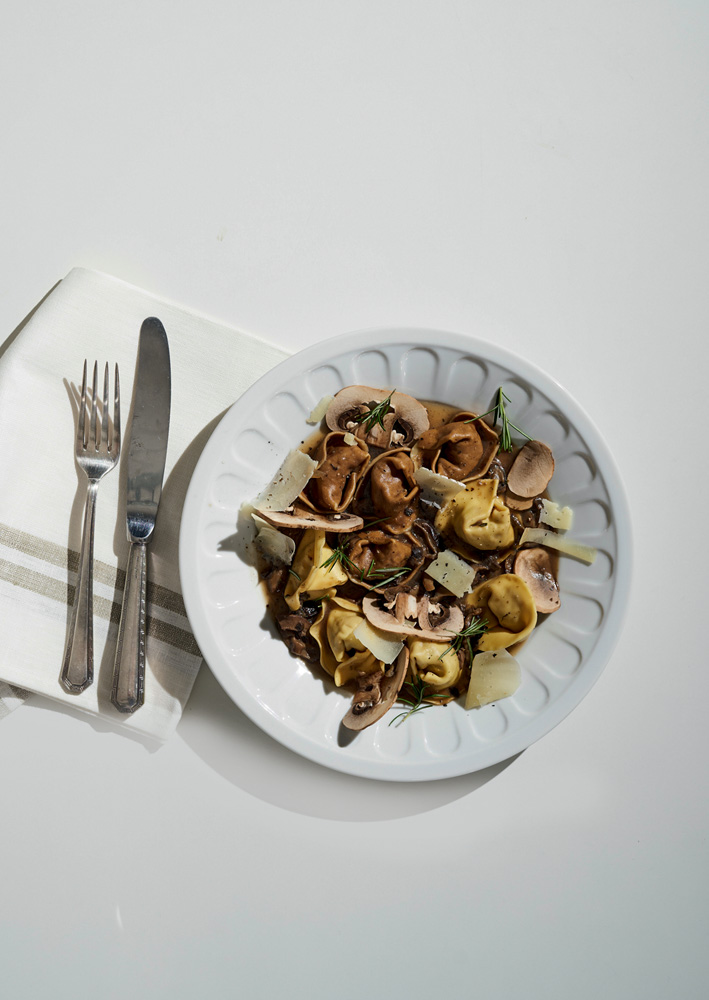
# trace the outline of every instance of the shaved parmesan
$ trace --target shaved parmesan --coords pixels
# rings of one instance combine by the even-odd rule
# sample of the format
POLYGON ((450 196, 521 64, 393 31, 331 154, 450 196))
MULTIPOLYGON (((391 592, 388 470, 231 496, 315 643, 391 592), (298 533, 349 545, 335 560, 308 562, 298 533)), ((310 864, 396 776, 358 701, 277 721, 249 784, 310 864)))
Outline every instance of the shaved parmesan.
POLYGON ((301 493, 317 467, 317 462, 304 453, 298 450, 293 450, 287 456, 273 480, 259 495, 253 502, 256 508, 265 510, 282 511, 286 510, 301 493))
POLYGON ((562 508, 560 505, 550 500, 544 499, 542 501, 543 511, 540 517, 541 522, 557 529, 562 530, 567 530, 571 528, 573 519, 573 510, 567 506, 562 508))
POLYGON ((294 540, 271 526, 262 518, 253 512, 251 516, 257 530, 255 541, 263 556, 270 561, 291 565, 296 548, 294 540))
POLYGON ((481 652, 474 656, 471 665, 471 676, 465 702, 465 709, 477 708, 513 695, 521 684, 521 671, 518 661, 505 649, 481 652))
POLYGON ((394 663, 405 644, 401 641, 392 639, 391 636, 372 626, 368 621, 364 620, 354 631, 353 636, 380 661, 385 664, 394 663))
POLYGON ((355 435, 348 431, 344 435, 343 439, 345 444, 352 446, 356 444, 357 442, 355 435))
POLYGON ((448 549, 440 552, 436 558, 426 569, 426 574, 459 597, 471 591, 475 580, 476 570, 456 554, 448 549))
POLYGON ((547 530, 540 528, 525 528, 520 540, 520 544, 531 543, 537 544, 552 548, 589 564, 593 563, 597 554, 597 549, 571 540, 547 530))
POLYGON ((418 468, 415 473, 415 479, 422 491, 424 497, 439 503, 444 503, 452 499, 467 488, 464 484, 458 481, 431 471, 425 468, 418 468))
POLYGON ((311 412, 306 422, 313 425, 317 424, 322 420, 334 398, 334 395, 327 395, 322 397, 311 412))

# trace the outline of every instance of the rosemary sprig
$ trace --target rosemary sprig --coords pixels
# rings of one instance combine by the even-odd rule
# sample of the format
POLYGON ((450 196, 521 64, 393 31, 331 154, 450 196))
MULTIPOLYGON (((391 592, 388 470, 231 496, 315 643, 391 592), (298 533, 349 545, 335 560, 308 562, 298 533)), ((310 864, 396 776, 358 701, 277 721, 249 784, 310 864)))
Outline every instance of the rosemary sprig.
POLYGON ((288 569, 289 575, 290 575, 294 577, 298 582, 301 582, 301 578, 299 574, 295 571, 292 569, 288 569))
POLYGON ((497 397, 495 405, 485 413, 465 421, 467 423, 476 421, 490 414, 494 414, 493 421, 495 425, 499 422, 501 426, 500 433, 501 450, 508 452, 512 450, 513 446, 510 427, 529 440, 533 439, 520 428, 510 421, 506 411, 505 402, 510 403, 510 399, 504 392, 501 385, 497 391, 497 397))
POLYGON ((370 563, 366 569, 362 569, 351 560, 346 550, 347 542, 341 541, 333 550, 331 555, 317 568, 329 569, 337 563, 354 574, 359 573, 360 582, 373 581, 370 590, 385 586, 409 572, 408 567, 375 567, 374 562, 370 563))
POLYGON ((390 402, 395 390, 392 390, 388 396, 383 400, 363 413, 357 415, 351 418, 355 423, 360 424, 364 423, 366 432, 369 433, 374 426, 378 425, 384 429, 383 419, 391 409, 390 402))
POLYGON ((349 557, 345 547, 347 543, 341 541, 333 550, 331 556, 326 559, 318 568, 328 569, 336 564, 340 565, 344 568, 348 568, 352 571, 356 571, 358 568, 349 557))
POLYGON ((445 695, 426 695, 426 691, 429 685, 425 684, 421 678, 417 678, 412 682, 406 682, 404 687, 409 688, 412 694, 411 698, 404 697, 400 691, 397 702, 407 706, 407 709, 399 713, 389 721, 389 727, 393 724, 398 727, 412 715, 427 708, 433 707, 433 702, 423 700, 426 698, 440 699, 449 696, 445 695))
POLYGON ((469 625, 459 632, 456 633, 450 644, 439 657, 439 660, 451 650, 457 653, 462 649, 463 645, 467 647, 471 662, 473 657, 473 651, 472 644, 473 638, 480 636, 488 630, 488 623, 486 619, 482 619, 478 617, 474 617, 469 625))

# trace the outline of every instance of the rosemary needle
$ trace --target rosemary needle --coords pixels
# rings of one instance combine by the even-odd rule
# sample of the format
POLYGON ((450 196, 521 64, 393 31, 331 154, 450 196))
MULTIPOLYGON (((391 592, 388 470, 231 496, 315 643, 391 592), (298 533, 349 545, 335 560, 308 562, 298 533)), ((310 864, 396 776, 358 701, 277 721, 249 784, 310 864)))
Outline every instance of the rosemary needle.
POLYGON ((369 589, 370 590, 385 586, 409 572, 408 567, 385 567, 373 568, 375 563, 371 562, 366 570, 362 570, 360 574, 360 580, 364 582, 371 580, 375 581, 369 589))
POLYGON ((529 440, 533 440, 530 436, 520 428, 510 421, 506 411, 505 402, 510 403, 510 399, 504 392, 501 385, 497 391, 497 399, 495 405, 485 413, 469 419, 465 423, 473 422, 482 418, 490 414, 494 414, 493 421, 495 425, 499 422, 501 426, 500 433, 501 450, 508 452, 512 450, 513 446, 510 427, 529 440))
POLYGON ((474 617, 469 625, 459 632, 457 632, 449 645, 439 657, 440 659, 452 650, 457 653, 462 649, 463 645, 467 647, 471 662, 473 657, 473 651, 472 644, 473 638, 480 636, 488 630, 488 623, 486 619, 482 619, 478 617, 474 617))

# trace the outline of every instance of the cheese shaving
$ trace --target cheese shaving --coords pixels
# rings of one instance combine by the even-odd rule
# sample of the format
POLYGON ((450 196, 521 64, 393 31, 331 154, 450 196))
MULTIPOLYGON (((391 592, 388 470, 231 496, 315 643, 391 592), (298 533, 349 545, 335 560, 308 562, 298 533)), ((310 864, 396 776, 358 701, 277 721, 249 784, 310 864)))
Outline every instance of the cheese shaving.
POLYGON ((319 423, 325 415, 334 397, 333 395, 327 395, 322 397, 313 409, 306 421, 309 424, 314 425, 319 423))
POLYGON ((303 490, 317 467, 317 462, 304 453, 298 450, 292 450, 286 457, 274 479, 259 495, 253 502, 254 506, 259 509, 277 511, 283 511, 290 506, 303 490))
POLYGON ((452 499, 467 488, 465 484, 425 468, 418 468, 415 473, 415 479, 422 491, 424 497, 439 503, 444 503, 452 499))
POLYGON ((387 634, 371 625, 365 619, 354 631, 353 636, 380 661, 385 664, 393 663, 397 658, 403 647, 404 643, 399 640, 393 639, 387 634))
POLYGON ((543 499, 542 502, 543 511, 540 517, 540 522, 560 530, 567 530, 571 528, 573 520, 573 510, 567 506, 562 508, 560 505, 550 500, 543 499))
POLYGON ((465 709, 477 708, 513 695, 521 684, 521 671, 518 661, 505 649, 481 652, 474 656, 472 661, 470 682, 465 702, 465 709))
POLYGON ((597 555, 597 549, 571 540, 542 528, 525 528, 520 540, 520 544, 532 543, 556 549, 564 554, 571 556, 589 564, 593 563, 597 555))
POLYGON ((348 431, 343 436, 344 443, 350 446, 357 444, 357 440, 354 434, 348 431))
POLYGON ((251 516, 257 530, 255 541, 260 551, 268 561, 291 565, 296 549, 294 540, 271 526, 262 518, 252 512, 251 516))
POLYGON ((443 550, 426 569, 426 574, 446 588, 459 598, 472 590, 476 575, 476 570, 451 550, 443 550))

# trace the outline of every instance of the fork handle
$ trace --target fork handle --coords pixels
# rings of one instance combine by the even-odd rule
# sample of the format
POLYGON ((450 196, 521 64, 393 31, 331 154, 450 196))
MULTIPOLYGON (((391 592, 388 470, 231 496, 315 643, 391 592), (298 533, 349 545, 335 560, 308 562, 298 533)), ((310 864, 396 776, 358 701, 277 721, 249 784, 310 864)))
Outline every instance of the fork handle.
POLYGON ((147 547, 145 543, 131 542, 126 573, 126 580, 115 657, 111 701, 119 711, 128 714, 135 712, 144 702, 147 568, 147 547))
POLYGON ((93 683, 94 670, 93 655, 93 581, 94 533, 98 484, 90 481, 88 488, 84 516, 78 574, 68 640, 65 652, 60 679, 62 685, 67 692, 78 695, 93 683))

